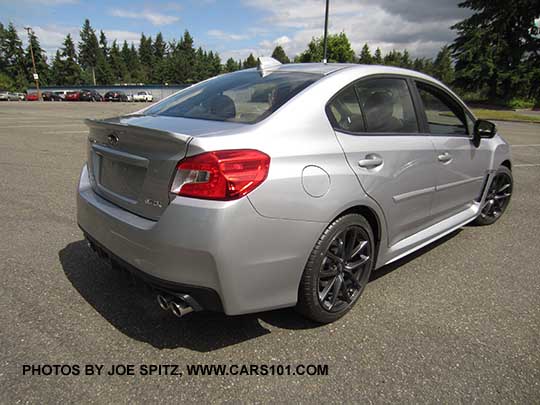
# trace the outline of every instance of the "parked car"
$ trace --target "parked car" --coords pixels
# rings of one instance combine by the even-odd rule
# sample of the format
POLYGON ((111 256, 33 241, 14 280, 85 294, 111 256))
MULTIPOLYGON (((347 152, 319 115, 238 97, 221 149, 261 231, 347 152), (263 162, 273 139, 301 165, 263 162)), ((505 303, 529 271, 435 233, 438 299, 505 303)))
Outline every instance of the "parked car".
POLYGON ((77 91, 72 91, 68 92, 65 96, 65 101, 80 101, 81 99, 81 91, 79 90, 77 91))
POLYGON ((120 91, 111 91, 106 93, 104 97, 105 101, 120 101, 125 102, 129 101, 127 96, 124 92, 120 91))
POLYGON ((24 93, 15 93, 20 101, 24 101, 26 98, 26 94, 24 93))
POLYGON ((4 90, 0 90, 0 101, 10 101, 10 94, 13 94, 9 92, 4 90))
POLYGON ((69 91, 54 91, 54 94, 61 99, 59 100, 61 101, 65 101, 65 98, 68 92, 69 91))
POLYGON ((471 222, 485 226, 496 222, 508 207, 513 187, 509 144, 498 134, 494 124, 476 118, 459 97, 439 81, 416 71, 384 66, 344 64, 282 64, 265 58, 257 68, 222 75, 188 88, 136 114, 105 120, 89 120, 89 158, 81 173, 77 201, 78 222, 93 249, 119 267, 126 268, 161 291, 157 298, 161 307, 179 316, 204 309, 221 311, 233 315, 293 306, 307 317, 318 322, 333 322, 348 312, 359 299, 373 270, 387 265, 471 222), (250 98, 256 88, 269 87, 267 100, 250 98))
POLYGON ((136 94, 133 95, 133 101, 138 102, 152 102, 153 100, 153 96, 150 92, 146 91, 141 91, 136 94))
POLYGON ((43 92, 42 95, 43 101, 63 101, 63 98, 58 94, 54 92, 46 91, 48 92, 43 92))
POLYGON ((4 90, 5 91, 0 91, 0 101, 19 101, 19 98, 16 93, 9 92, 4 90))
POLYGON ((38 96, 37 92, 31 92, 33 93, 28 93, 26 96, 26 101, 38 101, 38 96))
POLYGON ((103 96, 98 92, 92 89, 88 90, 89 89, 82 89, 80 93, 80 101, 94 101, 92 102, 99 101, 103 101, 103 96))

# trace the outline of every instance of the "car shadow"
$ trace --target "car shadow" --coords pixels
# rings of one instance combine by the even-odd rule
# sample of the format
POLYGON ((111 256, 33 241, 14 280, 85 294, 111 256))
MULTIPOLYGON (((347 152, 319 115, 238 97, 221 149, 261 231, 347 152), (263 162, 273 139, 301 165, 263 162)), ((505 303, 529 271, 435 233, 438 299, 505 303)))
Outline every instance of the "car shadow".
MULTIPOLYGON (((201 352, 209 352, 257 338, 272 333, 263 323, 284 329, 296 330, 320 328, 324 326, 301 317, 292 308, 238 316, 228 316, 222 313, 204 312, 189 315, 181 319, 176 318, 171 312, 161 310, 156 301, 156 294, 142 283, 131 277, 129 273, 112 268, 89 248, 83 239, 69 244, 59 252, 59 259, 66 277, 77 291, 98 313, 118 330, 133 339, 147 343, 159 349, 172 349, 181 347, 201 352)), ((456 231, 442 239, 404 258, 373 272, 370 278, 370 282, 390 273, 406 263, 434 248, 460 232, 456 231)))

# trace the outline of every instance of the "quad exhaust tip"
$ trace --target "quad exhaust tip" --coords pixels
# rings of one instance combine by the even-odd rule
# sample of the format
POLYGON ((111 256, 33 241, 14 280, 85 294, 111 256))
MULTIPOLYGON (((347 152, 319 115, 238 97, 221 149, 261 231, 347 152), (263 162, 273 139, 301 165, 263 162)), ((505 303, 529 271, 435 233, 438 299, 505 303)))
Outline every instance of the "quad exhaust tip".
POLYGON ((170 309, 170 306, 172 299, 171 297, 166 297, 160 294, 158 295, 157 296, 157 300, 159 305, 162 309, 166 311, 170 309))
POLYGON ((181 318, 190 313, 194 311, 194 308, 190 305, 184 300, 178 297, 167 296, 160 294, 157 297, 158 305, 164 310, 170 310, 176 317, 181 318))

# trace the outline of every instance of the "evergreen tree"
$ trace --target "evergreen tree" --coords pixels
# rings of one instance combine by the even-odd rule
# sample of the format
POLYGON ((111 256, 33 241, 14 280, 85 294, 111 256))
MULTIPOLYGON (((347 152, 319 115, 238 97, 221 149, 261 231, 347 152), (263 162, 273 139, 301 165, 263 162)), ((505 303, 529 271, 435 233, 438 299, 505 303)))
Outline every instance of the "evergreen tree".
POLYGON ((159 61, 163 59, 166 55, 167 47, 162 34, 160 31, 156 36, 156 38, 153 44, 154 54, 155 59, 159 61))
POLYGON ((25 89, 28 84, 28 73, 26 68, 25 57, 22 44, 14 25, 10 22, 7 29, 4 29, 3 36, 1 54, 3 55, 4 71, 11 79, 15 88, 20 91, 25 89))
POLYGON ((279 46, 276 46, 272 53, 271 57, 279 61, 283 64, 291 63, 289 58, 286 54, 282 46, 278 45, 279 46))
POLYGON ((138 53, 141 66, 141 78, 144 82, 148 82, 152 77, 152 69, 154 61, 154 50, 152 44, 152 40, 151 36, 146 37, 143 32, 140 40, 138 53))
POLYGON ((211 73, 213 77, 222 73, 222 64, 221 59, 218 53, 219 52, 214 52, 210 51, 209 54, 211 69, 211 73))
POLYGON ((111 47, 109 51, 109 63, 112 75, 113 84, 118 84, 122 83, 127 75, 127 69, 116 40, 114 40, 111 47))
POLYGON ((367 43, 365 43, 361 51, 359 58, 358 63, 363 64, 373 64, 373 58, 370 51, 369 47, 367 43))
POLYGON ((126 40, 124 40, 120 53, 121 57, 126 68, 122 79, 124 83, 133 83, 134 79, 138 74, 137 69, 137 64, 138 60, 133 60, 132 54, 129 46, 126 40))
POLYGON ((252 68, 257 66, 257 61, 251 52, 249 55, 243 63, 243 65, 242 63, 243 69, 252 68))
POLYGON ((211 76, 210 71, 210 65, 208 56, 206 52, 200 47, 199 47, 195 53, 195 74, 193 78, 195 81, 199 81, 204 80, 211 76))
POLYGON ((96 80, 97 84, 101 85, 105 85, 113 83, 113 74, 106 57, 103 49, 100 48, 97 55, 95 71, 96 80))
POLYGON ((410 57, 409 53, 406 49, 403 52, 402 56, 401 54, 401 61, 400 66, 404 68, 410 69, 412 66, 412 61, 410 57))
MULTIPOLYGON (((5 43, 6 31, 3 24, 0 21, 0 72, 4 72, 4 71, 6 67, 6 57, 4 53, 5 43)), ((8 77, 7 75, 4 76, 8 77)))
POLYGON ((225 67, 224 65, 225 72, 233 72, 239 70, 239 66, 237 62, 232 58, 229 58, 226 62, 225 67))
POLYGON ((99 48, 99 44, 94 29, 91 27, 89 19, 85 19, 83 26, 80 32, 80 40, 78 45, 79 51, 79 58, 80 66, 85 74, 84 73, 86 83, 90 77, 93 84, 96 84, 95 69, 97 62, 99 48))
POLYGON ((108 42, 105 34, 101 29, 100 31, 99 46, 103 53, 104 58, 108 58, 109 54, 108 42))
POLYGON ((130 47, 130 55, 128 68, 131 72, 132 80, 138 83, 143 82, 142 77, 142 65, 141 65, 138 53, 133 43, 132 43, 130 47))
POLYGON ((457 30, 457 37, 451 47, 455 59, 456 83, 463 88, 469 90, 477 90, 487 87, 489 98, 493 100, 500 98, 507 100, 517 95, 520 89, 526 88, 529 77, 523 74, 527 69, 530 61, 535 60, 540 52, 540 41, 538 29, 533 21, 540 16, 540 9, 538 5, 538 0, 467 0, 460 3, 458 7, 467 8, 474 12, 470 16, 452 27, 457 30))
POLYGON ((57 50, 51 66, 50 78, 50 82, 55 85, 60 85, 64 84, 63 81, 63 62, 60 51, 61 50, 57 50))
POLYGON ((400 67, 402 63, 402 59, 403 57, 402 53, 396 50, 391 51, 385 55, 383 59, 384 65, 400 67))
POLYGON ((420 72, 433 76, 433 64, 431 60, 430 59, 422 58, 415 58, 413 62, 412 69, 416 71, 420 72))
POLYGON ((36 71, 39 76, 39 80, 41 85, 47 85, 49 82, 49 67, 47 63, 47 58, 45 53, 41 47, 38 39, 34 32, 30 31, 29 44, 26 49, 25 58, 26 71, 28 72, 28 80, 30 83, 33 82, 33 72, 32 51, 34 55, 34 59, 36 67, 36 71), (31 43, 32 49, 29 48, 31 43))
POLYGON ((186 30, 180 41, 177 45, 174 59, 176 67, 175 72, 175 81, 179 83, 191 83, 195 81, 195 55, 196 51, 193 47, 193 39, 188 30, 186 30))
POLYGON ((437 55, 433 64, 433 75, 438 79, 444 83, 448 85, 452 84, 454 80, 454 69, 452 63, 450 50, 447 46, 443 46, 437 55))
POLYGON ((81 70, 79 65, 77 62, 77 57, 74 43, 70 34, 68 34, 65 39, 63 43, 63 47, 61 49, 62 64, 61 67, 62 68, 60 77, 63 85, 74 85, 81 84, 82 80, 81 75, 81 70))
POLYGON ((377 48, 374 54, 373 61, 373 63, 379 65, 383 64, 383 60, 382 53, 380 49, 381 48, 377 48))
POLYGON ((167 55, 167 45, 163 38, 161 31, 156 36, 156 38, 153 44, 154 56, 154 60, 153 67, 151 75, 151 81, 154 83, 164 83, 164 78, 166 66, 165 59, 167 55))
POLYGON ((415 58, 413 62, 413 64, 412 69, 419 72, 423 72, 424 68, 424 59, 422 58, 415 58))

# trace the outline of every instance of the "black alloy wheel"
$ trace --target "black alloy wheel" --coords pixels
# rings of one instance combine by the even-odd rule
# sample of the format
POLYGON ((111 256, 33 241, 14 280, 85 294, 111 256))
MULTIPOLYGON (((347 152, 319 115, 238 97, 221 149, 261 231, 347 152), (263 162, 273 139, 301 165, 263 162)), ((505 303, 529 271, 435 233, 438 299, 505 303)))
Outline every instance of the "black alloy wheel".
POLYGON ((297 310, 305 316, 317 322, 324 323, 332 322, 340 318, 348 312, 358 300, 367 284, 374 264, 375 247, 373 232, 369 223, 362 215, 353 213, 342 216, 332 222, 323 233, 314 247, 306 265, 299 287, 297 310))
POLYGON ((475 223, 479 225, 488 225, 494 223, 500 218, 507 208, 510 202, 513 190, 513 179, 511 171, 503 165, 496 173, 490 185, 483 205, 480 214, 476 220, 475 223))

